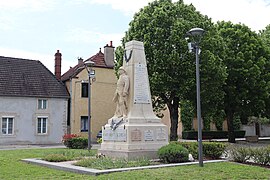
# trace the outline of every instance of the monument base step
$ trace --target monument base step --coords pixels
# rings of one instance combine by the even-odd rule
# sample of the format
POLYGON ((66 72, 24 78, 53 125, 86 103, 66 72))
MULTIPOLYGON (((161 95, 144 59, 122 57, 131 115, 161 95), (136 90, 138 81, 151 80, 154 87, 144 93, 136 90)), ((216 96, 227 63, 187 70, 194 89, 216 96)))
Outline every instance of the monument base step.
POLYGON ((152 159, 158 159, 157 150, 136 150, 132 151, 118 150, 104 150, 100 149, 99 148, 98 153, 105 155, 106 157, 117 158, 123 158, 129 160, 134 160, 143 158, 152 159))

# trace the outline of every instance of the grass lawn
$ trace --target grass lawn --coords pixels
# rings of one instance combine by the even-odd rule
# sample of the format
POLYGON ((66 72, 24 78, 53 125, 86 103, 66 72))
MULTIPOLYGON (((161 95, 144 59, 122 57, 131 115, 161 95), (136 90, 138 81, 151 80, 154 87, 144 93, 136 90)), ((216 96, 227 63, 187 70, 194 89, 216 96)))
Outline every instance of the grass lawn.
MULTIPOLYGON (((204 164, 204 167, 200 167, 196 165, 183 166, 166 168, 153 169, 114 173, 102 175, 94 177, 95 176, 84 175, 62 171, 25 163, 20 161, 21 159, 28 158, 34 158, 43 157, 45 154, 57 152, 66 150, 66 149, 26 149, 24 150, 0 150, 0 178, 5 180, 10 179, 80 179, 126 179, 181 179, 242 179, 270 179, 270 170, 265 168, 255 166, 243 165, 229 162, 215 163, 204 164)), ((68 151, 80 151, 78 150, 67 150, 68 151)))

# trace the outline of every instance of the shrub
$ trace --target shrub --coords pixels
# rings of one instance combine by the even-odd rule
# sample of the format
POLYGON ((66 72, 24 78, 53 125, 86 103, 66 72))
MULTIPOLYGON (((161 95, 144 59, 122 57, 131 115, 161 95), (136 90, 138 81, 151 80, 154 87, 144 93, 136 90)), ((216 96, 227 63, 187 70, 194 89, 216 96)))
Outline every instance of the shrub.
MULTIPOLYGON (((227 144, 218 142, 203 142, 203 155, 207 158, 218 158, 224 153, 227 146, 227 144)), ((196 159, 198 159, 198 143, 196 142, 175 142, 173 143, 177 143, 188 149, 189 153, 196 159)))
POLYGON ((115 159, 107 157, 102 157, 100 158, 91 158, 83 159, 75 163, 74 165, 91 168, 100 169, 108 169, 123 168, 134 167, 143 166, 147 166, 151 164, 150 160, 146 159, 138 159, 133 161, 129 161, 125 159, 115 159))
POLYGON ((69 157, 62 154, 48 154, 50 155, 46 155, 43 159, 43 160, 51 162, 59 162, 71 160, 73 159, 67 158, 69 157))
POLYGON ((178 143, 187 149, 191 155, 192 155, 194 159, 198 159, 198 143, 196 142, 175 142, 178 143))
POLYGON ((102 142, 102 138, 98 138, 97 141, 98 144, 101 144, 102 142))
POLYGON ((65 146, 72 149, 85 149, 88 145, 88 139, 83 137, 81 137, 75 134, 65 134, 63 137, 62 141, 65 146))
POLYGON ((203 142, 203 154, 207 157, 217 159, 215 158, 220 158, 220 156, 224 153, 226 148, 226 144, 225 143, 211 142, 203 142))
MULTIPOLYGON (((202 138, 205 139, 217 139, 228 138, 228 132, 226 131, 204 131, 206 130, 202 131, 202 138)), ((198 132, 196 131, 182 131, 182 138, 185 139, 194 139, 194 140, 198 139, 198 132)), ((236 138, 243 138, 245 135, 245 131, 243 130, 235 130, 234 133, 236 138)))
POLYGON ((72 150, 68 149, 70 150, 65 150, 57 151, 52 154, 44 154, 43 158, 42 159, 46 161, 54 162, 58 162, 74 160, 82 159, 86 157, 96 156, 96 151, 91 150, 93 151, 79 150, 72 150))
POLYGON ((74 134, 66 134, 62 137, 62 141, 63 143, 66 147, 70 147, 71 145, 70 144, 70 140, 73 138, 80 137, 78 135, 74 134))
POLYGON ((252 155, 252 151, 250 147, 231 147, 229 151, 230 157, 231 155, 232 160, 237 162, 244 163, 248 161, 248 159, 249 161, 252 155))
POLYGON ((252 159, 253 159, 255 163, 265 165, 269 165, 270 163, 270 146, 266 146, 268 147, 261 147, 252 149, 251 152, 252 159))
POLYGON ((189 154, 188 150, 181 145, 177 143, 171 143, 167 145, 162 147, 158 150, 158 154, 159 158, 162 162, 169 163, 176 163, 187 162, 188 160, 189 154))
POLYGON ((69 144, 71 146, 67 148, 76 149, 83 149, 87 148, 88 144, 88 139, 83 137, 75 137, 77 138, 73 138, 69 140, 69 144))

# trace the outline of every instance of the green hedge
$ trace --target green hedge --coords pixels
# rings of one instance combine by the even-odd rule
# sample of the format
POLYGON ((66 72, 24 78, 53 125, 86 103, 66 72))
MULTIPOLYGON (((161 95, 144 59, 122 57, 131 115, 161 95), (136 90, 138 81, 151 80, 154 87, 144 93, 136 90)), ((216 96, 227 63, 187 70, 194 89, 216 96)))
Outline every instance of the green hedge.
MULTIPOLYGON (((220 156, 224 153, 227 146, 227 144, 226 143, 218 142, 203 142, 203 156, 209 159, 215 159, 220 158, 220 156)), ((170 142, 173 144, 179 144, 184 147, 188 149, 189 153, 196 159, 198 159, 198 143, 196 142, 170 142)))
MULTIPOLYGON (((202 131, 202 139, 219 139, 228 138, 228 131, 202 131)), ((182 134, 182 138, 185 139, 191 139, 195 140, 198 139, 198 132, 196 131, 183 131, 182 134)), ((237 138, 244 138, 245 136, 245 131, 243 130, 236 130, 238 131, 234 131, 236 139, 237 138)))
POLYGON ((73 149, 83 149, 87 148, 88 144, 88 138, 82 137, 74 137, 76 138, 71 138, 66 140, 64 143, 66 147, 73 149))
POLYGON ((189 157, 189 151, 184 147, 178 143, 171 143, 167 145, 162 147, 158 150, 158 156, 161 161, 165 163, 176 163, 187 162, 189 157))

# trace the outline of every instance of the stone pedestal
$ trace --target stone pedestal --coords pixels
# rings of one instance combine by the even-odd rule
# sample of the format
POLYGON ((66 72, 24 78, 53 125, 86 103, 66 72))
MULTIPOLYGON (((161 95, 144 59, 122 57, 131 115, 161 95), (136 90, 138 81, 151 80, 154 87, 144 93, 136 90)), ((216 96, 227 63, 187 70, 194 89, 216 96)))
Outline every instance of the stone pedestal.
POLYGON ((116 118, 114 117, 108 120, 108 124, 104 125, 102 134, 103 140, 99 153, 105 154, 106 156, 113 157, 119 157, 129 159, 134 159, 143 157, 148 158, 157 158, 157 152, 160 147, 168 144, 168 130, 167 126, 161 123, 161 119, 154 114, 152 106, 150 89, 147 68, 143 43, 138 41, 131 41, 125 44, 125 53, 123 65, 129 77, 130 83, 128 101, 128 116, 125 118, 116 118))

